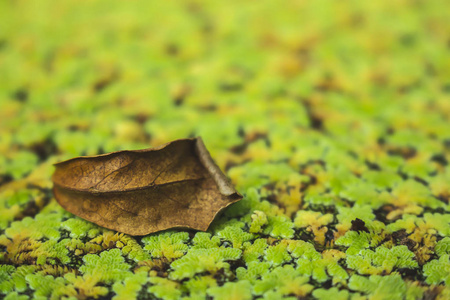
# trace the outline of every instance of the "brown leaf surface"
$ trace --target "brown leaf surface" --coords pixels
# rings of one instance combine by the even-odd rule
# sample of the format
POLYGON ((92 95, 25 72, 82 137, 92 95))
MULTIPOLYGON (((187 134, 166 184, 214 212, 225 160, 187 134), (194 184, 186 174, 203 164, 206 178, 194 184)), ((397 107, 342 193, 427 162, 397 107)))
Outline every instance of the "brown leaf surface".
POLYGON ((59 204, 71 213, 104 227, 132 235, 143 235, 175 227, 183 227, 206 231, 219 211, 242 198, 213 161, 200 138, 176 140, 155 148, 131 151, 122 151, 90 157, 79 157, 55 164, 56 169, 52 177, 54 185, 53 190, 55 197, 59 204))

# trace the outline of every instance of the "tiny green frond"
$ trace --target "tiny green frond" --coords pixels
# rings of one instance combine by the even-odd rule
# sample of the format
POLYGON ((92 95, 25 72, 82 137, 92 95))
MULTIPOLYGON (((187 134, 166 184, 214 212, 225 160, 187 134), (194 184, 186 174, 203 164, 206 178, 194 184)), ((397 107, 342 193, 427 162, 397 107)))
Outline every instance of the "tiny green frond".
POLYGON ((286 243, 281 242, 276 245, 272 246, 269 246, 265 251, 265 260, 267 260, 271 265, 276 266, 280 265, 291 260, 291 256, 289 254, 287 250, 287 243, 286 243))
POLYGON ((255 210, 251 216, 251 220, 252 219, 249 231, 251 233, 260 233, 262 229, 262 227, 268 223, 267 217, 265 213, 263 211, 255 210))
POLYGON ((70 232, 70 237, 75 238, 82 238, 86 236, 93 237, 95 237, 100 231, 99 227, 96 225, 90 222, 77 217, 73 217, 73 218, 67 220, 62 223, 61 226, 64 230, 65 229, 70 232))
POLYGON ((211 233, 201 232, 197 232, 192 240, 194 245, 193 248, 197 248, 201 249, 202 248, 204 249, 215 248, 219 247, 220 243, 220 238, 216 236, 211 237, 211 233))
POLYGON ((284 216, 268 216, 268 223, 265 227, 263 231, 264 234, 268 234, 273 237, 276 238, 281 238, 288 239, 292 238, 294 234, 294 230, 293 229, 294 225, 292 221, 288 218, 284 216))
POLYGON ((366 232, 347 231, 345 235, 337 239, 335 243, 336 245, 340 245, 350 247, 346 250, 346 254, 351 255, 357 254, 362 250, 368 248, 370 244, 370 234, 366 232))
POLYGON ((295 270, 291 265, 286 265, 282 267, 277 267, 270 272, 266 273, 262 276, 261 280, 257 282, 254 286, 254 290, 255 294, 260 295, 265 293, 269 291, 276 291, 280 293, 285 296, 292 294, 299 296, 307 296, 314 287, 308 284, 309 278, 300 275, 299 271, 295 270))
POLYGON ((33 289, 35 298, 39 297, 43 297, 53 299, 58 299, 64 297, 74 297, 77 293, 73 286, 67 285, 67 281, 63 278, 59 277, 55 279, 52 275, 43 276, 39 274, 29 274, 25 277, 31 289, 33 289))
POLYGON ((450 254, 450 237, 445 237, 436 244, 435 249, 435 253, 440 257, 446 254, 450 254))
POLYGON ((351 221, 355 220, 356 218, 360 219, 365 222, 371 222, 375 217, 372 209, 370 205, 360 205, 356 204, 351 207, 347 207, 343 206, 338 207, 338 213, 337 218, 339 222, 340 226, 342 226, 348 230, 351 226, 351 221))
POLYGON ((287 249, 292 256, 292 257, 297 258, 304 258, 309 260, 313 260, 320 259, 321 257, 320 253, 317 252, 312 244, 306 242, 301 240, 291 240, 293 241, 289 241, 287 249))
POLYGON ((149 277, 149 282, 154 284, 148 288, 148 292, 154 294, 155 296, 164 300, 175 300, 179 299, 182 293, 179 283, 170 280, 165 278, 155 277, 149 277))
POLYGON ((173 270, 170 274, 170 278, 177 280, 194 276, 196 274, 207 271, 213 274, 222 268, 226 269, 230 267, 225 261, 240 259, 242 251, 240 249, 219 247, 221 248, 199 249, 192 249, 185 255, 179 259, 172 262, 171 266, 173 270))
POLYGON ((119 300, 136 299, 138 293, 142 288, 143 285, 148 282, 149 278, 147 272, 139 272, 124 279, 123 282, 116 281, 112 287, 112 289, 116 294, 113 298, 113 300, 119 300))
POLYGON ((268 246, 267 241, 266 239, 257 239, 255 240, 254 240, 253 244, 249 242, 245 242, 243 245, 244 250, 243 251, 243 257, 247 264, 248 263, 257 260, 262 256, 264 255, 264 251, 267 247, 268 246))
POLYGON ((188 290, 190 295, 192 299, 199 299, 206 298, 206 295, 208 288, 217 286, 217 283, 213 276, 208 275, 210 276, 195 276, 187 281, 185 284, 186 289, 188 290))
POLYGON ((261 278, 261 276, 268 272, 271 266, 272 265, 268 262, 253 261, 247 264, 247 268, 241 267, 239 267, 236 271, 236 275, 239 280, 247 280, 251 282, 252 284, 258 281, 256 280, 261 278))
POLYGON ((347 256, 347 263, 348 267, 355 270, 360 274, 374 275, 377 274, 389 274, 396 268, 409 268, 413 269, 418 267, 418 263, 414 260, 415 256, 406 246, 402 245, 403 246, 396 246, 390 249, 380 246, 374 251, 368 249, 362 250, 357 254, 347 256))
POLYGON ((157 258, 165 257, 170 260, 178 258, 184 255, 187 251, 188 247, 186 243, 189 239, 189 234, 186 232, 176 232, 170 231, 168 232, 159 233, 148 236, 142 239, 142 242, 147 245, 143 248, 150 252, 151 256, 157 258))
POLYGON ((28 238, 38 240, 44 237, 55 240, 59 239, 60 235, 59 228, 60 227, 61 215, 59 214, 38 214, 35 218, 27 217, 23 218, 22 220, 13 222, 9 228, 5 230, 5 235, 10 238, 14 238, 15 236, 19 236, 23 239, 28 238))
POLYGON ((16 292, 11 292, 13 293, 9 293, 4 299, 5 300, 26 300, 30 298, 26 295, 20 295, 16 292))
POLYGON ((222 240, 228 241, 232 243, 234 249, 235 248, 242 248, 243 243, 251 240, 254 239, 254 235, 250 233, 246 232, 236 223, 236 225, 232 226, 228 226, 223 229, 218 231, 217 234, 222 240))
POLYGON ((100 255, 90 254, 83 256, 84 265, 80 267, 80 270, 85 277, 90 276, 101 282, 109 283, 113 282, 117 280, 122 280, 131 275, 131 272, 129 271, 130 267, 125 261, 119 249, 113 249, 101 252, 100 255))
POLYGON ((444 254, 438 260, 436 259, 431 261, 424 265, 423 270, 426 277, 426 282, 429 284, 439 284, 443 283, 447 286, 450 286, 450 255, 444 254))
POLYGON ((366 294, 370 295, 371 298, 376 299, 404 299, 406 295, 406 286, 400 275, 395 274, 385 276, 373 275, 367 278, 359 275, 354 275, 350 278, 348 286, 351 290, 357 291, 366 294))
POLYGON ((314 290, 312 294, 316 299, 321 300, 327 300, 331 299, 336 300, 348 300, 350 297, 350 293, 346 290, 342 290, 341 292, 338 288, 334 287, 329 289, 324 289, 322 288, 314 290))
POLYGON ((214 299, 221 300, 233 299, 234 300, 249 300, 253 298, 252 295, 251 286, 250 282, 246 280, 244 280, 237 282, 226 282, 223 286, 219 287, 212 287, 207 290, 208 295, 212 296, 214 299))

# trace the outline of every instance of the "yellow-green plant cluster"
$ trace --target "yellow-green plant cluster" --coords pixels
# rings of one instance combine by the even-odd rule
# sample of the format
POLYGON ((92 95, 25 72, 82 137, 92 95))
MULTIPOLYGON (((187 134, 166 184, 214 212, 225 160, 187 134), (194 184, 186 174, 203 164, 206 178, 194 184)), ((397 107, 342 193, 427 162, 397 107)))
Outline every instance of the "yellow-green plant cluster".
POLYGON ((235 299, 450 299, 450 76, 448 8, 443 1, 234 1, 207 1, 193 0, 148 2, 92 0, 94 1, 0 1, 0 299, 235 299), (92 155, 126 149, 141 149, 192 136, 201 136, 216 162, 243 195, 243 200, 227 208, 211 225, 206 233, 177 229, 136 238, 102 228, 66 212, 56 203, 51 190, 52 163, 80 155, 92 155))

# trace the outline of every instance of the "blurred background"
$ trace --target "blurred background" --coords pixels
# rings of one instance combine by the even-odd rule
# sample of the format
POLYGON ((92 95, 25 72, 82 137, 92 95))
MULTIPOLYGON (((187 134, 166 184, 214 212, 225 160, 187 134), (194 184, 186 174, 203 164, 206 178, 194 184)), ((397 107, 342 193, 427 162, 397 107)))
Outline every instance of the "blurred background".
POLYGON ((53 298, 72 297, 134 298, 199 299, 200 295, 222 299, 249 299, 257 297, 268 299, 294 298, 343 299, 450 299, 449 281, 450 217, 450 29, 448 1, 431 0, 359 1, 208 1, 0 0, 0 264, 0 298, 10 292, 7 299, 27 299, 30 295, 53 298), (229 208, 211 224, 208 233, 166 232, 143 237, 132 237, 105 229, 72 215, 59 206, 52 195, 52 164, 70 157, 157 146, 178 138, 201 136, 212 156, 244 198, 229 208), (144 267, 144 277, 138 273, 144 267))
POLYGON ((318 157, 322 158, 333 149, 357 153, 371 162, 379 159, 383 148, 406 155, 413 150, 425 154, 420 157, 425 162, 434 154, 428 150, 435 147, 442 149, 450 137, 447 120, 450 114, 450 77, 449 40, 450 25, 444 2, 440 1, 249 1, 43 1, 11 1, 0 1, 0 163, 3 182, 22 177, 41 162, 126 149, 148 148, 176 139, 200 135, 222 168, 230 168, 250 160, 266 163, 288 159, 293 165, 318 157))

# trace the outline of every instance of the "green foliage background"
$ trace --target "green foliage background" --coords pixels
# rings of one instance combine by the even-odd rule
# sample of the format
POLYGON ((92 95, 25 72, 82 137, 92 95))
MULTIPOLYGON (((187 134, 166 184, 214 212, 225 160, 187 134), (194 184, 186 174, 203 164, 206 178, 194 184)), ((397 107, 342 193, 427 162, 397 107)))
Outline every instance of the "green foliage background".
POLYGON ((444 1, 113 1, 16 1, 0 1, 0 296, 8 299, 85 298, 120 299, 253 299, 310 298, 323 299, 450 299, 450 166, 450 49, 448 11, 444 1), (245 197, 215 221, 207 232, 172 231, 141 237, 132 237, 95 226, 61 209, 52 196, 50 178, 54 162, 80 155, 91 155, 118 150, 146 148, 189 136, 202 136, 213 157, 245 197))

